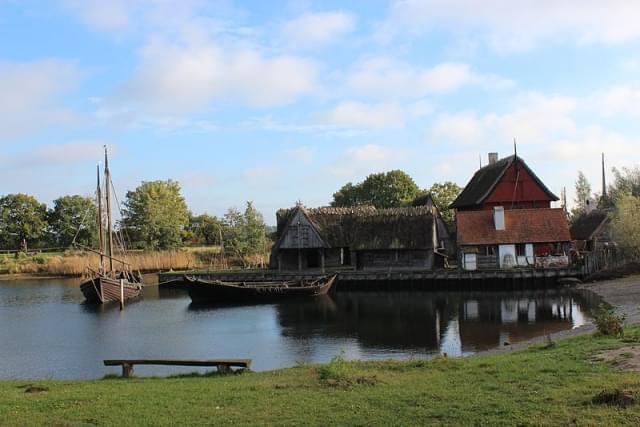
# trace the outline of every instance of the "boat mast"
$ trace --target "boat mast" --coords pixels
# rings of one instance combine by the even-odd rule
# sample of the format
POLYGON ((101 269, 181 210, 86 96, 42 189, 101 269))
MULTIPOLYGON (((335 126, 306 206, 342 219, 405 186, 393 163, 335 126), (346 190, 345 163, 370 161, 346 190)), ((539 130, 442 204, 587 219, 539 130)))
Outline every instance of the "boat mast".
POLYGON ((106 145, 104 146, 105 152, 105 196, 106 200, 107 220, 107 228, 108 246, 107 246, 109 261, 109 271, 113 271, 113 234, 112 225, 110 191, 110 173, 108 165, 107 149, 106 145))
POLYGON ((102 195, 100 183, 100 172, 99 165, 97 165, 97 203, 98 207, 97 220, 97 224, 99 232, 99 249, 100 259, 99 270, 101 273, 104 272, 104 233, 102 221, 102 195))

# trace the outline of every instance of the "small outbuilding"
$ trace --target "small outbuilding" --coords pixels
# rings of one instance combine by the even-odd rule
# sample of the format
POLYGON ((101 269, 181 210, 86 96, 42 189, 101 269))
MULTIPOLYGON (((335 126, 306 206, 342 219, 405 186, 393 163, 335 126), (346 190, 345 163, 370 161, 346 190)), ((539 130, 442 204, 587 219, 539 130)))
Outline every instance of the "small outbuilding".
POLYGON ((574 242, 576 249, 581 252, 585 251, 589 252, 601 250, 608 247, 612 242, 611 216, 609 211, 602 209, 595 209, 578 217, 572 224, 570 229, 571 237, 574 242))

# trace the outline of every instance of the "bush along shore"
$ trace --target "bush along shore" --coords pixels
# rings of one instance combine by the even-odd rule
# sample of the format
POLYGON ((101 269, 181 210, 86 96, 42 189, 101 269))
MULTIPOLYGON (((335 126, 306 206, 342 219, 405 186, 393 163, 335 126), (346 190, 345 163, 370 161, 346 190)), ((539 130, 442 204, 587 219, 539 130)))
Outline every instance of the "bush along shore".
POLYGON ((627 327, 622 335, 586 335, 534 345, 527 349, 511 353, 481 355, 468 358, 439 357, 429 360, 387 361, 347 361, 338 356, 325 365, 299 365, 292 368, 259 373, 187 375, 165 378, 144 378, 122 379, 111 376, 98 380, 76 381, 0 381, 0 425, 156 425, 193 424, 364 425, 418 425, 425 424, 472 425, 640 425, 640 374, 636 371, 640 346, 640 327, 627 327))

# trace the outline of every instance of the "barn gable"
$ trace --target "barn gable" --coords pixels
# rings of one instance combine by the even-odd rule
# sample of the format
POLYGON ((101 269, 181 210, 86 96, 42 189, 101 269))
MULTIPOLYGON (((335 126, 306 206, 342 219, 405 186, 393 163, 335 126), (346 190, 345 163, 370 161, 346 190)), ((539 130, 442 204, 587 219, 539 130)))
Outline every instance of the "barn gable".
POLYGON ((330 247, 321 236, 318 230, 302 207, 296 207, 294 212, 290 216, 287 223, 283 229, 281 234, 274 247, 278 249, 299 249, 322 248, 328 248, 330 247))
POLYGON ((541 207, 549 208, 549 202, 560 200, 544 184, 520 157, 513 155, 481 168, 474 175, 450 207, 460 210, 491 208, 493 206, 504 205, 507 209, 518 202, 520 207, 532 208, 541 207))

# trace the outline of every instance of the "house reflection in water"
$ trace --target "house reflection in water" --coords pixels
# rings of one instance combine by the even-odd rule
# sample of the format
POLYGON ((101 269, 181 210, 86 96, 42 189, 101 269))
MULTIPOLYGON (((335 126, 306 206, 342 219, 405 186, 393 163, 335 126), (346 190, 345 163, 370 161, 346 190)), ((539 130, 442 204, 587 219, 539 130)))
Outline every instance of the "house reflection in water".
POLYGON ((307 360, 308 356, 327 350, 313 348, 331 343, 350 356, 366 358, 377 357, 397 357, 434 355, 444 352, 452 356, 466 355, 502 345, 506 342, 513 343, 579 326, 587 321, 586 311, 600 303, 595 295, 567 290, 540 290, 542 291, 469 293, 461 292, 433 293, 411 292, 380 293, 368 292, 339 292, 327 297, 293 304, 278 304, 276 308, 282 335, 291 339, 293 346, 298 348, 300 358, 307 360))

